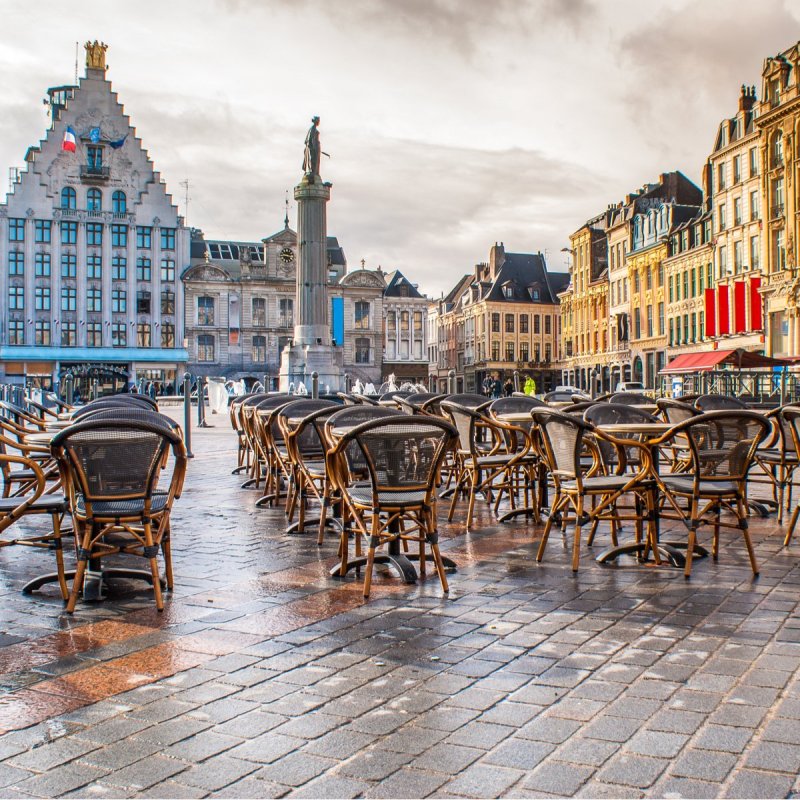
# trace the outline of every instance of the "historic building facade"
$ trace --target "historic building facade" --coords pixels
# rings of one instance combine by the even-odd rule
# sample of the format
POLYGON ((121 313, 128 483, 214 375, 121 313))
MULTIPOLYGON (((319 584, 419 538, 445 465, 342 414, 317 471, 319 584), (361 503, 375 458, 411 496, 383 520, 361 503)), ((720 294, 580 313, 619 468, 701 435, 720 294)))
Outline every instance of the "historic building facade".
POLYGON ((800 133, 800 43, 778 55, 765 59, 762 72, 762 98, 755 124, 759 133, 759 143, 762 203, 764 221, 762 253, 764 260, 764 283, 762 290, 765 302, 767 354, 775 357, 800 354, 800 280, 798 276, 797 249, 800 232, 798 182, 800 178, 800 161, 798 157, 798 137, 800 133))
POLYGON ((188 356, 184 347, 183 308, 180 274, 189 261, 190 234, 106 76, 105 44, 86 43, 86 73, 76 86, 62 86, 47 90, 51 124, 42 141, 26 153, 26 168, 0 208, 0 291, 4 299, 0 313, 0 381, 33 382, 49 387, 70 373, 83 397, 95 378, 102 391, 120 390, 135 381, 153 381, 169 391, 183 374, 188 356))
POLYGON ((398 270, 385 275, 386 287, 383 293, 383 306, 385 325, 383 348, 383 379, 387 380, 390 375, 394 374, 397 385, 404 381, 427 384, 429 359, 428 350, 428 328, 427 313, 430 300, 398 270))

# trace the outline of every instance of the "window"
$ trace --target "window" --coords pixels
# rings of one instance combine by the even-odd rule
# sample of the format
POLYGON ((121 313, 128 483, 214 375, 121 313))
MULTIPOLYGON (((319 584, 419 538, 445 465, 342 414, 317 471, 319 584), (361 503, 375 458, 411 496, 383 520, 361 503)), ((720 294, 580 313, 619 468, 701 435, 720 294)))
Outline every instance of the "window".
POLYGON ((674 319, 670 317, 669 324, 669 345, 671 346, 675 344, 674 335, 674 319))
POLYGON ((414 328, 415 336, 421 334, 423 326, 422 317, 422 311, 413 311, 414 328))
MULTIPOLYGON (((520 333, 529 333, 529 316, 526 314, 520 314, 520 333)), ((527 360, 526 358, 522 360, 527 360)))
POLYGON ((355 362, 361 364, 366 364, 370 363, 370 339, 363 337, 355 338, 355 362))
POLYGON ((491 318, 491 331, 499 333, 500 331, 500 313, 492 313, 491 318))
POLYGON ((551 335, 551 317, 548 315, 544 315, 544 331, 545 335, 551 335))
MULTIPOLYGON (((369 303, 365 301, 357 301, 355 304, 355 330, 365 330, 369 329, 369 303)), ((369 363, 365 361, 356 363, 369 363)))
POLYGON ((161 292, 161 315, 175 315, 175 293, 170 289, 166 289, 161 292))
POLYGON ((685 314, 683 318, 683 338, 684 342, 689 342, 689 315, 685 314))
POLYGON ((759 236, 752 236, 749 241, 749 245, 750 267, 753 269, 758 269, 760 265, 760 255, 759 236))
POLYGON ((124 192, 118 190, 113 193, 112 198, 112 211, 115 215, 127 213, 127 200, 124 192))
POLYGON ((266 327, 266 300, 263 298, 252 298, 252 324, 256 327, 266 327))
POLYGON ((73 221, 61 221, 61 244, 77 244, 77 222, 73 221))
POLYGON ((736 155, 733 159, 733 180, 734 184, 740 183, 741 179, 741 155, 736 155))
POLYGON ((634 335, 636 339, 641 338, 641 317, 638 308, 633 309, 634 331, 634 335))
POLYGON ((674 302, 675 297, 674 296, 674 276, 671 275, 669 278, 669 284, 668 295, 670 303, 674 302))
POLYGON ((772 217, 774 218, 783 215, 784 197, 784 189, 783 178, 778 178, 773 183, 773 210, 772 217))
POLYGON ((664 303, 660 302, 658 305, 658 331, 659 335, 664 335, 665 331, 665 312, 664 303))
POLYGON ((10 320, 8 324, 9 332, 9 345, 24 345, 24 322, 20 320, 10 320))
POLYGON ((149 348, 151 345, 151 327, 149 323, 137 323, 137 347, 149 348))
POLYGON ((161 228, 161 250, 175 250, 176 232, 176 228, 161 228))
POLYGON ((664 283, 664 266, 662 262, 659 262, 657 270, 657 279, 659 287, 663 287, 664 283))
POLYGON ((172 259, 161 259, 161 267, 160 274, 162 283, 174 283, 175 279, 175 261, 172 259))
POLYGON ((14 276, 20 276, 24 275, 24 253, 14 251, 9 253, 9 275, 14 276))
POLYGON ((691 341, 694 342, 697 340, 697 318, 696 313, 691 313, 691 341))
POLYGON ((750 220, 753 221, 758 220, 760 215, 759 213, 758 192, 753 190, 750 194, 750 220))
POLYGON ((774 232, 773 245, 773 261, 775 270, 783 270, 786 266, 786 256, 784 232, 783 228, 774 232))
POLYGON ((638 270, 634 270, 633 274, 634 280, 634 290, 636 293, 640 292, 640 278, 638 270))
POLYGON ((24 288, 20 286, 9 287, 9 304, 8 306, 9 310, 24 310, 24 288))
POLYGON ((519 354, 520 360, 525 362, 529 361, 529 343, 525 342, 520 343, 519 354))
POLYGON ((505 314, 505 332, 510 333, 514 332, 514 314, 505 314))
POLYGON ((120 224, 112 224, 111 228, 112 238, 112 247, 127 247, 128 241, 128 226, 120 224))
POLYGON ((280 316, 279 323, 280 327, 285 328, 293 327, 293 298, 281 298, 279 301, 279 312, 280 316))
POLYGON ((777 131, 773 139, 772 148, 772 162, 773 166, 779 166, 783 161, 783 152, 782 131, 777 131))
POLYGON ((724 162, 719 164, 718 165, 717 173, 718 175, 718 183, 717 187, 719 191, 726 188, 726 168, 724 162))
POLYGON ((63 253, 61 257, 61 278, 76 278, 76 266, 77 262, 76 255, 72 253, 63 253))
POLYGON ((650 268, 646 268, 645 272, 646 284, 646 289, 648 290, 652 289, 652 271, 650 268))
POLYGON ((653 328, 653 308, 651 304, 646 307, 647 323, 647 336, 652 338, 654 329, 653 328))
POLYGON ((90 188, 87 192, 87 203, 86 207, 88 211, 102 211, 102 195, 100 190, 96 188, 90 188))
POLYGON ((512 342, 506 342, 505 353, 505 360, 508 362, 513 362, 515 359, 515 344, 512 340, 512 342))
POLYGON ((62 322, 61 329, 61 345, 73 347, 77 345, 77 327, 76 322, 72 321, 62 322))
POLYGON ((123 347, 127 346, 127 325, 123 322, 114 322, 111 327, 112 347, 123 347))
POLYGON ((69 209, 73 210, 76 209, 76 193, 74 188, 70 187, 65 187, 61 193, 61 209, 69 209))
POLYGON ((171 323, 164 323, 161 327, 161 348, 175 348, 175 326, 171 323))
POLYGON ((50 287, 35 287, 35 304, 34 306, 35 310, 48 311, 51 309, 51 292, 50 287))
POLYGON ((136 231, 137 243, 136 241, 137 248, 148 249, 152 248, 152 227, 142 226, 137 226, 136 231))
POLYGON ((734 270, 736 274, 742 273, 743 261, 743 244, 740 240, 734 242, 734 270))
POLYGON ((701 341, 704 337, 704 312, 698 312, 698 337, 701 341))
POLYGON ((139 257, 137 260, 137 281, 149 282, 151 279, 151 259, 144 257, 139 257))
POLYGON ((552 356, 552 347, 551 343, 547 342, 545 344, 545 354, 544 358, 546 363, 550 363, 552 356))
POLYGON ((76 289, 71 287, 61 287, 61 311, 76 311, 76 289))
POLYGON ((112 313, 126 313, 127 307, 126 291, 119 289, 112 289, 112 313))
POLYGON ((711 288, 713 284, 713 266, 710 262, 706 267, 707 275, 706 280, 706 284, 707 288, 711 288))
POLYGON ((35 243, 51 243, 51 229, 52 225, 49 220, 35 220, 35 243))
POLYGON ((758 148, 754 147, 749 150, 749 173, 750 177, 755 177, 758 173, 758 154, 757 149, 758 148))
POLYGON ((266 361, 266 337, 262 335, 254 335, 252 341, 252 361, 256 363, 262 363, 266 361))
POLYGON ((151 292, 142 290, 137 292, 137 308, 136 310, 137 314, 150 314, 151 304, 151 292))
POLYGON ((197 356, 199 362, 213 362, 215 357, 214 352, 214 337, 211 335, 199 335, 197 341, 197 356))
POLYGON ((535 335, 539 335, 541 331, 540 319, 540 315, 534 313, 533 318, 533 332, 535 335))
POLYGON ((726 218, 726 205, 723 203, 721 203, 718 208, 718 230, 722 231, 726 229, 727 225, 726 218))
POLYGON ((214 326, 214 298, 209 296, 200 296, 197 300, 197 324, 205 326, 214 326))
POLYGON ((410 324, 410 315, 408 311, 401 311, 400 316, 400 326, 401 334, 408 336, 409 332, 410 324))
POLYGON ((741 225, 743 217, 742 216, 742 199, 738 197, 734 199, 734 225, 741 225))
POLYGON ((103 239, 103 224, 90 222, 86 224, 86 242, 87 246, 101 246, 103 239))
POLYGON ((683 280, 683 298, 688 300, 689 294, 688 270, 683 272, 682 276, 683 280))
POLYGON ((98 322, 91 322, 87 324, 87 345, 90 347, 102 347, 102 323, 98 322))
POLYGON ((691 271, 691 296, 696 298, 697 294, 697 271, 694 267, 691 271))
POLYGON ((127 280, 127 257, 116 255, 112 257, 112 280, 116 280, 123 281, 127 280))
POLYGON ((35 277, 49 277, 51 274, 51 257, 49 253, 35 253, 35 277))
POLYGON ((724 277, 728 273, 727 256, 727 249, 725 246, 721 246, 718 251, 718 273, 720 277, 724 277))
POLYGON ((51 342, 51 326, 49 321, 45 320, 37 320, 35 324, 35 344, 38 346, 48 346, 51 342))
POLYGON ((386 321, 387 332, 391 333, 396 330, 396 311, 387 311, 387 323, 386 321))
POLYGON ((500 343, 497 341, 493 341, 491 345, 491 360, 495 362, 500 361, 500 343))
POLYGON ((91 146, 91 145, 86 148, 87 154, 87 165, 90 173, 98 173, 102 171, 103 161, 103 148, 98 146, 91 146))
POLYGON ((87 255, 87 278, 94 279, 102 279, 102 256, 98 254, 87 255))

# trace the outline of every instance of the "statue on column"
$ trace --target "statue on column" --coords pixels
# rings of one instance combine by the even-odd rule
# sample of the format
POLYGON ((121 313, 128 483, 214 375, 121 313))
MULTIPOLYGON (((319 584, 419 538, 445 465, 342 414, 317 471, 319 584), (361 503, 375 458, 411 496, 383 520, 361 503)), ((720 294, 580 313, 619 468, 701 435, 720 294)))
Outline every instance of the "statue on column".
POLYGON ((303 169, 305 175, 310 177, 309 182, 313 183, 314 176, 319 175, 321 150, 318 126, 321 119, 317 116, 312 117, 312 124, 307 133, 305 140, 305 147, 303 169))

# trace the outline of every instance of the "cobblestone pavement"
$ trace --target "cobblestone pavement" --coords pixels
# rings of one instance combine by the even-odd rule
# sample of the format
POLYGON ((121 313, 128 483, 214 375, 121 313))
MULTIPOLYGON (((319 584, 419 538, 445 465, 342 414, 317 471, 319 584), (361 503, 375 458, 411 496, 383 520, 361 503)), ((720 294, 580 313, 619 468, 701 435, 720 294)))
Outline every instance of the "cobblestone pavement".
MULTIPOLYGON (((255 509, 256 492, 240 489, 242 477, 232 475, 236 441, 226 418, 213 417, 214 428, 196 433, 186 490, 172 517, 176 587, 159 615, 144 584, 126 583, 100 605, 79 603, 74 618, 64 614, 54 586, 32 598, 19 593, 27 579, 53 568, 50 553, 19 548, 0 549, 1 634, 0 639, 0 797, 546 797, 784 797, 800 794, 800 540, 785 549, 775 520, 754 520, 751 527, 762 570, 753 581, 742 543, 725 534, 719 562, 697 560, 690 583, 678 569, 646 567, 628 559, 615 566, 600 566, 586 552, 577 577, 570 572, 568 551, 554 534, 543 565, 533 559, 541 528, 522 521, 500 526, 480 502, 475 532, 465 535, 462 523, 441 526, 446 553, 460 565, 445 598, 434 573, 418 585, 404 585, 391 573, 377 573, 370 601, 363 601, 360 580, 334 581, 326 573, 337 557, 333 536, 319 549, 313 535, 287 537, 282 509, 255 509)), ((600 533, 594 552, 605 546, 607 534, 600 533)))

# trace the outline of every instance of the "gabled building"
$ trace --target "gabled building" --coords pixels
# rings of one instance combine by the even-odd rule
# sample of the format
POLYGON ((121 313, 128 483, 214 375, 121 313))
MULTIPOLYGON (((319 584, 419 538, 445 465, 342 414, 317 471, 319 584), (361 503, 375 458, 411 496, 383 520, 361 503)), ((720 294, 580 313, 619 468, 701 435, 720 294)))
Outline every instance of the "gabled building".
POLYGON ((389 375, 394 375, 398 386, 404 381, 427 384, 428 374, 428 361, 427 312, 429 300, 400 271, 396 270, 385 275, 386 287, 383 293, 384 332, 383 353, 383 380, 388 380, 389 375))
POLYGON ((170 392, 185 370, 188 355, 184 346, 183 303, 180 275, 189 262, 190 234, 106 75, 106 44, 86 42, 86 72, 77 85, 49 88, 46 98, 52 122, 43 139, 26 153, 26 166, 0 209, 0 330, 0 381, 33 383, 50 387, 68 374, 74 376, 76 388, 84 399, 95 379, 101 391, 117 391, 136 381, 151 381, 170 392))

